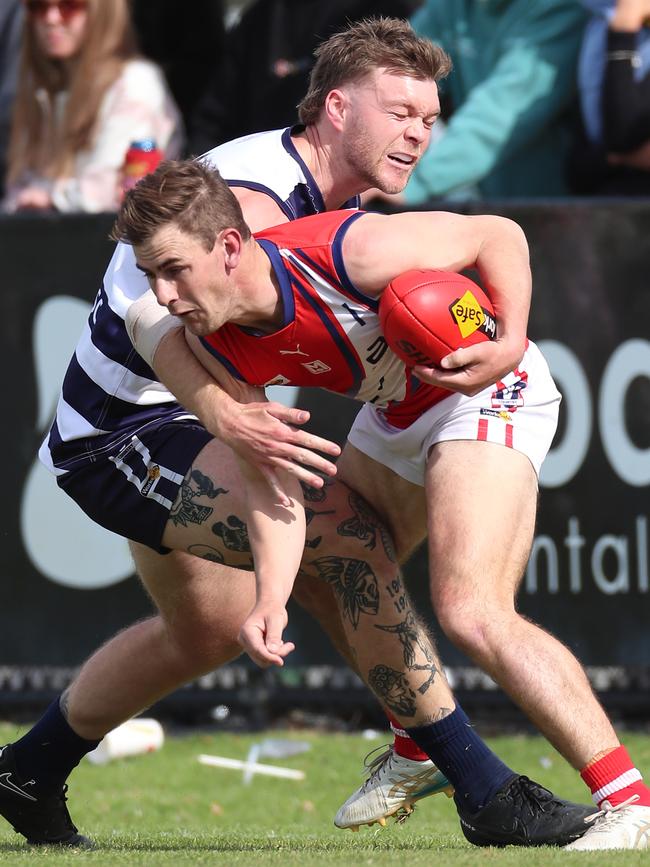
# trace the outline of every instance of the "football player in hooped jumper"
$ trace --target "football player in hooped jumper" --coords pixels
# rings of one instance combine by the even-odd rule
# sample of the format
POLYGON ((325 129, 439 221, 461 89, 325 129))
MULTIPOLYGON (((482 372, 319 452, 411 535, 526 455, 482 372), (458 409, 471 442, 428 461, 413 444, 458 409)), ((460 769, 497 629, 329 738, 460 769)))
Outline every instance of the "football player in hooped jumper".
MULTIPOLYGON (((433 267, 453 271, 475 266, 488 288, 504 283, 530 283, 528 247, 522 231, 514 222, 496 216, 464 216, 445 213, 406 213, 389 216, 340 212, 309 217, 250 236, 228 187, 211 168, 189 161, 164 165, 128 197, 116 222, 116 236, 133 244, 137 265, 147 275, 152 291, 132 306, 127 319, 135 345, 152 352, 148 335, 184 324, 188 343, 202 363, 224 387, 236 394, 242 381, 259 388, 270 382, 324 387, 364 401, 348 438, 355 450, 372 459, 371 494, 379 492, 382 510, 390 499, 393 514, 405 513, 420 525, 437 521, 428 478, 434 447, 466 440, 484 440, 487 449, 507 447, 529 464, 534 481, 555 432, 560 397, 539 349, 530 341, 519 366, 495 385, 465 398, 428 383, 432 371, 416 367, 417 378, 387 347, 381 353, 378 304, 383 288, 402 272, 433 267), (168 320, 163 307, 177 319, 168 320)), ((302 555, 306 535, 302 491, 296 478, 285 476, 283 496, 273 492, 258 470, 246 467, 249 533, 257 579, 257 602, 241 629, 241 640, 249 655, 260 664, 281 663, 292 648, 281 636, 287 617, 285 607, 302 555)), ((649 793, 622 746, 613 743, 582 772, 602 807, 580 848, 601 848, 600 841, 611 841, 611 823, 626 826, 626 835, 617 839, 620 848, 644 848, 650 820, 649 793)), ((463 716, 441 677, 432 684, 446 713, 434 725, 408 726, 408 734, 433 759, 458 790, 458 764, 439 754, 439 725, 464 727, 463 716)), ((168 525, 162 543, 179 549, 207 541, 192 528, 168 525)), ((578 689, 584 676, 576 660, 562 647, 565 664, 578 689)), ((487 492, 477 491, 477 522, 489 522, 487 492)), ((463 827, 472 831, 472 809, 462 815, 463 827)))

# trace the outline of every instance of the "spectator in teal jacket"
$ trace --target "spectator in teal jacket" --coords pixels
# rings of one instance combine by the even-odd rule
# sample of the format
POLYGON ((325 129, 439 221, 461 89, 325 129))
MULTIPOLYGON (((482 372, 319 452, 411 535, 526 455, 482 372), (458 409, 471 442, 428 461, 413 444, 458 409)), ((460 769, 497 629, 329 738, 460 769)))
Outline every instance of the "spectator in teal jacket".
POLYGON ((411 19, 415 31, 438 43, 451 55, 454 69, 441 89, 452 105, 445 133, 432 145, 415 170, 404 194, 409 206, 434 197, 458 197, 459 191, 472 189, 482 198, 559 196, 567 193, 565 164, 571 137, 570 112, 576 105, 576 73, 578 53, 586 19, 579 0, 427 0, 411 19))

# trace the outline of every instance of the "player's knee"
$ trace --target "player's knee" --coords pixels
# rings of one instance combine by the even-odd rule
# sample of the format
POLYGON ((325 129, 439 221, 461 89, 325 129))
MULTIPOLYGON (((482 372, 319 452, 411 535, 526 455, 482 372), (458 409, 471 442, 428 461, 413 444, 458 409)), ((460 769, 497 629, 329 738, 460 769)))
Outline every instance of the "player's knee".
POLYGON ((501 640, 508 619, 504 612, 486 603, 469 604, 461 599, 448 599, 435 606, 437 619, 441 628, 449 640, 457 647, 472 658, 491 653, 501 640))
POLYGON ((212 670, 237 657, 243 651, 236 638, 242 624, 229 621, 215 622, 211 620, 196 619, 188 623, 179 623, 168 625, 168 637, 180 667, 188 670, 190 677, 203 672, 212 670))

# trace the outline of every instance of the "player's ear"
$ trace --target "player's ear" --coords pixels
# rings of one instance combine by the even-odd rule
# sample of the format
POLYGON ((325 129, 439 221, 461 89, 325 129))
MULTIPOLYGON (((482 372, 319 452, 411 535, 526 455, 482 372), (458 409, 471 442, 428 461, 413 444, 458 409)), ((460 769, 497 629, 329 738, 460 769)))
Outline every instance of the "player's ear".
POLYGON ((349 99, 344 90, 338 89, 334 89, 328 93, 325 99, 324 108, 325 113, 330 122, 336 130, 341 130, 345 122, 346 111, 349 104, 349 99))
POLYGON ((218 239, 221 244, 224 256, 224 263, 228 272, 237 266, 240 260, 243 243, 242 237, 237 229, 231 227, 222 231, 218 239))

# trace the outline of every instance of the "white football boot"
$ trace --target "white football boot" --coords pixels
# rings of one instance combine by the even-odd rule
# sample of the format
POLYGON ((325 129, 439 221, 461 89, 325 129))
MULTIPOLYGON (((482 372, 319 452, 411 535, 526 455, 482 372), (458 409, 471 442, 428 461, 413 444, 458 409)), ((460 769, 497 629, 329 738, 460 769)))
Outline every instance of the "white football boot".
POLYGON ((395 816, 400 821, 404 821, 413 810, 415 802, 429 795, 444 792, 450 798, 453 794, 453 787, 431 760, 416 761, 396 755, 391 745, 369 762, 366 756, 365 767, 370 773, 363 785, 352 794, 337 812, 334 823, 339 828, 358 831, 360 825, 370 825, 377 823, 384 826, 388 817, 395 816))
POLYGON ((600 810, 585 820, 592 825, 581 837, 563 848, 569 850, 591 851, 596 850, 633 850, 650 849, 650 807, 633 804, 638 798, 638 794, 618 805, 612 806, 607 800, 603 801, 600 810))

